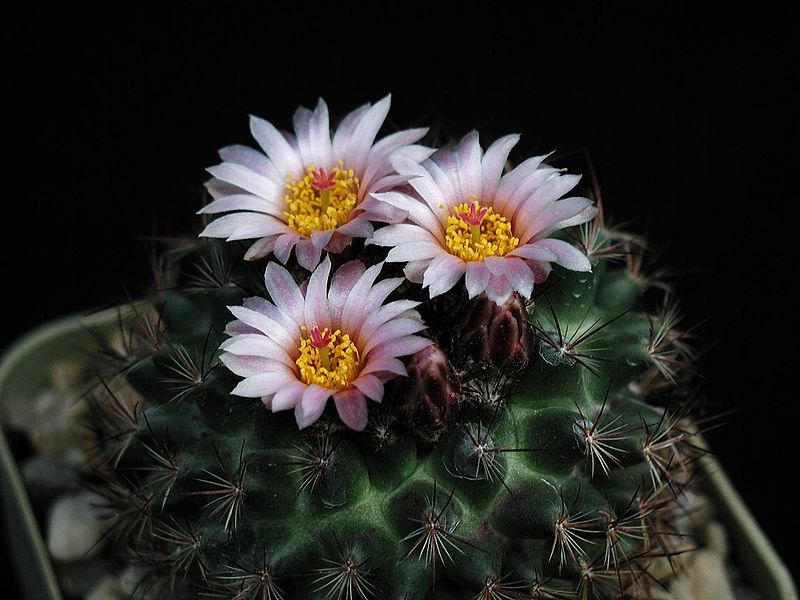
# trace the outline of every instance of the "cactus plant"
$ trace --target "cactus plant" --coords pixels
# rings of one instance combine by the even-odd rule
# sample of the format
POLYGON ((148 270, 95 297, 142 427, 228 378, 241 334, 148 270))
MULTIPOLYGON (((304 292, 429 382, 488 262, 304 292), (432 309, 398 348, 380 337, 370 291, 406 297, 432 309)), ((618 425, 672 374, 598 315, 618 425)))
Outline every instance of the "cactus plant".
POLYGON ((92 399, 90 425, 96 438, 94 487, 104 498, 119 555, 141 566, 143 596, 284 599, 463 599, 644 597, 679 565, 678 556, 692 547, 677 524, 698 453, 686 424, 686 383, 692 352, 672 299, 653 312, 643 301, 643 279, 632 265, 641 250, 638 239, 605 225, 601 208, 588 198, 560 198, 579 182, 535 157, 502 174, 516 136, 506 136, 483 152, 474 133, 454 148, 436 151, 415 145, 425 131, 401 131, 372 144, 388 109, 388 99, 347 115, 331 140, 326 105, 297 111, 294 135, 282 134, 266 121, 252 120, 253 133, 267 155, 239 146, 225 148, 208 184, 214 200, 203 213, 230 213, 209 222, 202 238, 168 249, 161 264, 159 295, 122 322, 122 336, 108 342, 92 399))

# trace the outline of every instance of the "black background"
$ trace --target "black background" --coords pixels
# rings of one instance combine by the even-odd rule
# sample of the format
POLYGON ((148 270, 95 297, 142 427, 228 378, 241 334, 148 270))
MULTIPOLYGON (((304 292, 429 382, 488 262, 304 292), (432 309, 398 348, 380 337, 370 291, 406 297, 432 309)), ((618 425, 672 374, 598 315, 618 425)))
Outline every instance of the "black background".
POLYGON ((797 268, 794 176, 798 167, 788 159, 797 135, 797 56, 791 36, 796 14, 760 5, 737 13, 707 8, 604 6, 528 11, 458 8, 466 24, 431 19, 424 10, 399 3, 381 3, 380 15, 338 5, 293 11, 276 4, 264 15, 217 9, 170 13, 116 8, 114 13, 60 14, 35 9, 8 21, 13 45, 2 98, 7 102, 2 216, 3 346, 32 326, 63 314, 116 303, 148 289, 149 236, 191 232, 196 227, 205 167, 215 163, 215 149, 233 143, 251 144, 246 117, 251 112, 286 127, 297 104, 312 105, 321 94, 337 115, 393 92, 392 122, 401 126, 436 125, 444 136, 459 136, 476 127, 486 142, 510 131, 524 134, 516 158, 552 150, 591 153, 608 213, 644 231, 663 253, 659 264, 673 267, 690 322, 705 321, 699 330, 712 347, 701 363, 707 395, 721 410, 734 409, 725 426, 708 437, 742 495, 786 562, 798 569, 791 484, 798 474, 796 366, 796 295, 791 291, 797 268))

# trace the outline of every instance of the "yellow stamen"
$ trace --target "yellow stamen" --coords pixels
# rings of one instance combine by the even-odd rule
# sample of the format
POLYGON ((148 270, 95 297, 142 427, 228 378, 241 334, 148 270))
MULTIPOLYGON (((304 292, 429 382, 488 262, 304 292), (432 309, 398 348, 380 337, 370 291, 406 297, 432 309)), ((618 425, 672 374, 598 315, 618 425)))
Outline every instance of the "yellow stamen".
POLYGON ((300 342, 299 350, 300 354, 296 362, 299 369, 300 379, 307 384, 316 384, 330 389, 339 390, 347 388, 358 375, 360 371, 360 355, 357 347, 350 339, 349 334, 343 334, 338 329, 331 333, 327 327, 322 332, 323 338, 329 336, 330 340, 326 345, 319 347, 310 335, 306 327, 302 327, 305 336, 300 342))
POLYGON ((447 222, 445 239, 446 245, 450 253, 465 261, 480 261, 489 256, 504 256, 516 248, 520 240, 512 234, 511 221, 505 217, 496 213, 490 205, 479 225, 469 224, 461 215, 468 215, 473 207, 473 211, 478 213, 483 208, 477 200, 470 203, 463 203, 453 208, 451 215, 447 217, 447 222))
POLYGON ((300 179, 288 181, 284 186, 286 190, 285 199, 288 209, 284 212, 289 226, 308 238, 314 231, 322 231, 336 228, 349 221, 351 212, 357 203, 360 181, 353 171, 344 168, 343 162, 339 161, 337 166, 332 169, 334 185, 328 189, 319 190, 314 185, 316 167, 312 165, 307 167, 305 175, 300 179))

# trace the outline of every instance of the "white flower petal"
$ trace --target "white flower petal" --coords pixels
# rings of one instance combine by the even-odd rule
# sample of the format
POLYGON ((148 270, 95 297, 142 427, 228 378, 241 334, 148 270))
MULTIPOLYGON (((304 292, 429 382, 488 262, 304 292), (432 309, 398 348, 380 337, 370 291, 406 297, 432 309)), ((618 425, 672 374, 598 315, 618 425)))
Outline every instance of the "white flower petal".
POLYGON ((283 135, 269 122, 254 116, 250 116, 250 130, 253 137, 272 161, 280 174, 284 177, 288 176, 295 178, 303 172, 303 165, 295 150, 283 135))
POLYGON ((300 401, 307 386, 299 381, 296 380, 288 383, 273 395, 270 406, 272 412, 276 412, 290 409, 295 407, 300 401))
POLYGON ((363 115, 354 132, 344 156, 340 157, 347 166, 360 175, 364 175, 368 155, 375 139, 387 116, 391 102, 391 96, 387 95, 373 106, 363 115))
POLYGON ((284 372, 287 368, 285 363, 258 356, 240 356, 229 353, 222 353, 220 360, 231 372, 242 377, 250 377, 259 374, 279 371, 284 372))
POLYGON ((328 399, 332 394, 332 390, 313 384, 307 386, 303 393, 300 401, 295 407, 295 414, 296 422, 301 430, 317 421, 324 410, 328 399))
POLYGON ((460 197, 466 202, 481 199, 482 185, 482 170, 481 166, 482 152, 477 131, 472 131, 462 139, 456 151, 456 159, 460 188, 460 197))
POLYGON ((377 331, 364 342, 361 352, 363 356, 367 356, 372 349, 388 341, 401 338, 421 331, 427 327, 419 319, 409 318, 397 318, 386 324, 381 329, 377 331))
POLYGON ((270 159, 261 153, 254 149, 243 145, 234 145, 223 148, 219 151, 219 155, 223 162, 228 162, 241 165, 256 173, 264 176, 276 183, 282 182, 285 175, 278 172, 275 166, 270 159))
POLYGON ((486 151, 482 160, 482 183, 481 196, 484 198, 494 198, 507 162, 509 153, 518 142, 521 137, 517 134, 511 134, 503 137, 494 142, 486 151))
POLYGON ((299 265, 305 269, 312 272, 319 263, 323 249, 316 245, 310 240, 306 238, 302 238, 295 244, 295 255, 299 265))
POLYGON ((419 242, 406 242, 392 248, 387 255, 386 262, 403 262, 407 261, 429 259, 446 252, 439 244, 425 241, 419 242))
POLYGON ((254 398, 272 395, 284 386, 291 381, 296 380, 294 373, 286 371, 281 372, 270 372, 254 375, 242 380, 230 393, 237 396, 254 398))
POLYGON ((442 254, 432 260, 425 272, 423 278, 423 287, 427 287, 431 298, 435 297, 452 289, 466 272, 466 263, 450 254, 442 254))
POLYGON ((243 323, 256 329, 280 345, 286 347, 291 347, 297 344, 296 335, 286 330, 281 323, 261 313, 243 306, 228 306, 228 308, 235 317, 243 323))
POLYGON ((273 262, 267 264, 265 275, 265 284, 274 305, 298 326, 304 324, 304 299, 296 283, 289 272, 283 267, 273 262))
POLYGON ((277 198, 282 197, 282 191, 277 185, 265 177, 254 172, 246 167, 232 163, 222 163, 206 169, 212 176, 220 180, 237 186, 243 190, 264 198, 277 198))
POLYGON ((332 167, 336 163, 333 153, 330 130, 328 107, 321 97, 311 117, 309 125, 309 141, 312 160, 311 164, 324 168, 332 167))
POLYGON ((384 394, 384 384, 378 377, 372 374, 366 374, 358 377, 353 383, 367 398, 377 402, 381 402, 384 394))
POLYGON ((332 324, 328 307, 328 303, 327 290, 331 267, 331 263, 330 259, 327 255, 318 268, 314 270, 310 277, 305 296, 305 323, 307 327, 319 326, 321 328, 330 327, 332 324))
POLYGON ((334 394, 334 401, 340 418, 349 428, 355 431, 363 431, 368 421, 366 401, 364 394, 357 389, 350 389, 338 392, 334 394))
POLYGON ((300 235, 293 230, 290 230, 278 237, 275 242, 273 251, 275 256, 280 262, 285 264, 288 260, 292 250, 296 244, 300 239, 300 235))
POLYGON ((574 271, 585 272, 591 271, 591 264, 587 256, 576 247, 562 240, 556 239, 542 239, 533 243, 530 247, 535 248, 543 248, 551 252, 556 257, 549 261, 558 264, 563 267, 574 271))
POLYGON ((466 264, 465 284, 469 297, 473 298, 484 292, 488 284, 490 276, 490 272, 486 266, 482 261, 471 261, 466 264))

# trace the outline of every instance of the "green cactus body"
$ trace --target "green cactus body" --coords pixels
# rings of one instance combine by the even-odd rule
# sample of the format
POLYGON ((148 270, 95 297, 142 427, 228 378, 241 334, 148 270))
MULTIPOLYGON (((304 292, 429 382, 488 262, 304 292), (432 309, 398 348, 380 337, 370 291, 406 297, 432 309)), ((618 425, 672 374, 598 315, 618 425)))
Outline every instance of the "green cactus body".
POLYGON ((678 547, 665 535, 677 511, 679 490, 691 477, 691 456, 680 421, 646 401, 658 373, 653 351, 660 322, 637 309, 636 285, 625 270, 599 259, 590 274, 555 269, 543 292, 527 305, 537 340, 528 366, 518 373, 464 362, 457 365, 463 394, 444 426, 426 430, 403 408, 404 383, 388 388, 382 406, 372 405, 369 424, 363 433, 350 431, 329 411, 312 427, 299 431, 290 412, 269 413, 260 402, 229 395, 238 379, 217 361, 229 314, 226 308, 253 294, 263 295, 263 275, 228 244, 199 242, 183 259, 171 290, 160 297, 153 312, 140 315, 118 369, 105 379, 112 394, 97 392, 93 426, 98 433, 103 492, 116 519, 112 532, 122 549, 147 568, 142 594, 173 598, 348 599, 586 598, 647 595, 644 571, 678 547))

